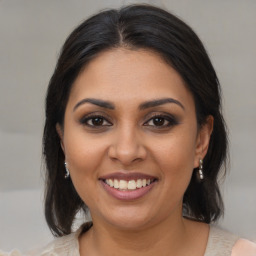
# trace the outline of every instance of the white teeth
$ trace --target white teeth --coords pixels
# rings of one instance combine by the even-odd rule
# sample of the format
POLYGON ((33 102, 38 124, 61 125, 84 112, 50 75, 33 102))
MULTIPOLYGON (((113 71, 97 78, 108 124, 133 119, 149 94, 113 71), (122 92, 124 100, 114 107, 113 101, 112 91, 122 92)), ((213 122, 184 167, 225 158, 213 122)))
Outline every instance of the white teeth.
POLYGON ((140 179, 138 180, 137 181, 137 186, 135 187, 140 188, 142 187, 142 180, 140 179))
POLYGON ((135 181, 136 180, 130 180, 128 183, 128 189, 131 190, 135 190, 136 189, 136 185, 137 185, 135 181))
POLYGON ((118 190, 119 186, 119 181, 116 179, 114 179, 114 188, 117 188, 118 190))
POLYGON ((127 182, 128 181, 122 180, 120 180, 119 185, 119 189, 120 189, 124 190, 128 188, 129 186, 127 182))
POLYGON ((115 180, 110 179, 106 179, 105 182, 107 184, 111 187, 113 187, 117 189, 124 190, 135 190, 137 188, 141 188, 151 184, 151 183, 150 179, 145 179, 131 180, 127 181, 125 180, 121 180, 113 179, 115 180))
POLYGON ((109 183, 107 184, 111 187, 114 187, 114 183, 112 179, 109 179, 108 181, 109 183))

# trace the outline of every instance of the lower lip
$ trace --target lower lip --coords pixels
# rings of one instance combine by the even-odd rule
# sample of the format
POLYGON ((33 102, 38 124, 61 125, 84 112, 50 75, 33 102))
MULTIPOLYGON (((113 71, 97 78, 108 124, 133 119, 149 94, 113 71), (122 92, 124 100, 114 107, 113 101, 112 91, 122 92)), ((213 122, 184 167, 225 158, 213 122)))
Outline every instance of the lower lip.
POLYGON ((149 185, 148 186, 133 190, 122 190, 116 189, 113 187, 111 187, 104 182, 105 181, 100 180, 101 183, 103 187, 109 194, 115 198, 120 200, 124 200, 129 201, 138 199, 146 195, 154 186, 156 182, 154 182, 149 185))

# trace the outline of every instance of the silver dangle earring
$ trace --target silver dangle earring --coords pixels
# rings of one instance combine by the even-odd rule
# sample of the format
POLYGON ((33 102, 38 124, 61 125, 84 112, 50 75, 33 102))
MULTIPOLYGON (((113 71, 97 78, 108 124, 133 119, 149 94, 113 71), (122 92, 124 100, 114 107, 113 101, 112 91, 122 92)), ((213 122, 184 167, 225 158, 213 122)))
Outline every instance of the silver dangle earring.
POLYGON ((69 171, 67 167, 67 163, 65 162, 64 163, 65 168, 66 172, 66 173, 64 177, 65 177, 66 180, 70 175, 69 171))
POLYGON ((203 161, 201 158, 199 161, 199 170, 198 171, 199 175, 199 179, 202 180, 204 179, 203 170, 203 161))

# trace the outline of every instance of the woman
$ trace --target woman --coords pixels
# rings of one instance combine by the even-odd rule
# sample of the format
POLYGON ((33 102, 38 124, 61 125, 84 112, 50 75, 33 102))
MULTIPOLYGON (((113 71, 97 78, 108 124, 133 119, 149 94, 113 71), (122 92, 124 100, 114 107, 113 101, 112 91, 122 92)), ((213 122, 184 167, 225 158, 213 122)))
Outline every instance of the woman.
POLYGON ((253 243, 240 239, 209 224, 217 220, 223 212, 223 205, 217 180, 221 167, 225 165, 227 150, 227 136, 222 115, 219 82, 213 67, 201 42, 192 30, 178 18, 167 12, 158 8, 146 5, 126 6, 119 10, 110 10, 99 13, 84 22, 74 30, 65 43, 49 85, 46 101, 46 117, 44 133, 44 152, 47 172, 46 176, 45 213, 47 222, 53 234, 59 237, 38 254, 43 255, 204 255, 256 255, 256 247, 253 243), (93 221, 85 224, 75 233, 71 233, 76 214, 80 211, 87 212, 89 210, 93 221))

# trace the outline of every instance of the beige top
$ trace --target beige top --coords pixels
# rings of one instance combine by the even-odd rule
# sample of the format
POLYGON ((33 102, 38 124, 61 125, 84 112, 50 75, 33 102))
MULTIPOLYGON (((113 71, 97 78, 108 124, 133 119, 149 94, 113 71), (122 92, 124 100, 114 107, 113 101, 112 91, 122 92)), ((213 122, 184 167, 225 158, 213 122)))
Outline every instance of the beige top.
MULTIPOLYGON (((235 235, 211 225, 210 230, 206 251, 204 256, 256 256, 256 244, 247 240, 240 239, 235 235)), ((88 224, 87 226, 83 226, 75 232, 63 237, 57 238, 49 244, 44 248, 36 252, 32 252, 25 254, 21 254, 19 251, 15 250, 9 253, 5 253, 0 251, 0 256, 58 256, 79 256, 79 245, 78 238, 81 232, 88 230, 88 224)))

